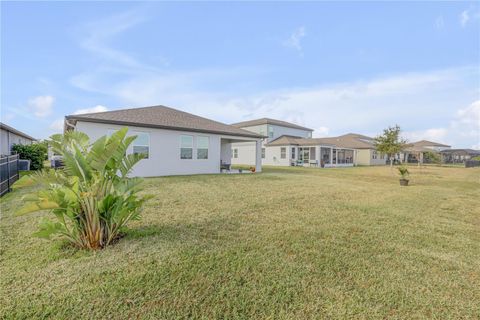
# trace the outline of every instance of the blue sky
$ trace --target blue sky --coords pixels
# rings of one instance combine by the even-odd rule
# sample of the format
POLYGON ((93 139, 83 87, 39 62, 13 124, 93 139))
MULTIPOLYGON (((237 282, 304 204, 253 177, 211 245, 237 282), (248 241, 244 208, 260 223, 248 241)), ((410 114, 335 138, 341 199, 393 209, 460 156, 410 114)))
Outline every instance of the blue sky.
POLYGON ((409 140, 430 139, 460 147, 480 147, 480 6, 478 2, 420 2, 392 3, 380 2, 230 3, 92 2, 82 3, 60 2, 1 2, 1 120, 40 139, 60 130, 63 117, 67 114, 160 104, 166 105, 228 123, 266 116, 291 121, 314 128, 316 137, 352 132, 375 135, 388 125, 399 124, 409 140))

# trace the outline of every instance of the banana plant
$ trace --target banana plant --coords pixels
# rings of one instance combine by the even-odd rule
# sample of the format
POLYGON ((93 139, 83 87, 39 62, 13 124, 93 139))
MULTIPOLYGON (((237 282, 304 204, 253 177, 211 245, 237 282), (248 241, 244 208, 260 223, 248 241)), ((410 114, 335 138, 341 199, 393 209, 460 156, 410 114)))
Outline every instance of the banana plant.
POLYGON ((127 136, 127 127, 114 132, 110 137, 104 136, 90 144, 88 135, 77 131, 68 131, 64 135, 58 134, 50 137, 49 144, 55 153, 61 155, 63 159, 64 167, 57 170, 45 170, 23 177, 14 184, 14 189, 37 185, 41 186, 34 189, 23 197, 23 206, 16 211, 18 215, 39 211, 48 210, 53 214, 54 219, 45 219, 41 221, 39 231, 34 235, 50 239, 56 236, 61 237, 77 247, 95 250, 106 247, 119 237, 122 230, 129 221, 139 219, 141 210, 144 204, 151 196, 145 195, 140 195, 142 179, 127 177, 132 169, 144 156, 137 154, 127 154, 128 149, 131 143, 135 140, 136 136, 127 136))

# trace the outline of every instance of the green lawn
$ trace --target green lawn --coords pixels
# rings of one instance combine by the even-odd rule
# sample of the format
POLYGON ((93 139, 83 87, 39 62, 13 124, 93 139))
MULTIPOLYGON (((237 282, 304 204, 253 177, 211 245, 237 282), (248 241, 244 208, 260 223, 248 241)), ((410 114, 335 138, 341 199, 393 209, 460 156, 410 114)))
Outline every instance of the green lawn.
POLYGON ((422 169, 412 167, 411 186, 400 188, 396 174, 387 167, 361 167, 338 169, 266 168, 262 174, 191 176, 147 179, 147 192, 155 195, 144 211, 143 220, 133 223, 127 236, 114 246, 99 252, 78 251, 64 246, 59 240, 51 242, 31 237, 44 213, 15 217, 11 211, 19 205, 19 192, 14 192, 1 199, 0 318, 163 319, 167 318, 270 319, 334 318, 381 319, 433 318, 438 319, 480 318, 480 169, 427 167, 422 169))

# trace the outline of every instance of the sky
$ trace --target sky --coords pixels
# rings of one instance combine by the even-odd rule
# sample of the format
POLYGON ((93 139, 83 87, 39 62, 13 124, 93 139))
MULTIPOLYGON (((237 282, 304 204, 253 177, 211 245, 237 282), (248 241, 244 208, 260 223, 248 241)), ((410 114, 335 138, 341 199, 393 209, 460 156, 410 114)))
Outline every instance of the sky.
POLYGON ((37 138, 44 138, 62 130, 64 115, 155 105, 165 105, 222 122, 229 123, 264 117, 286 120, 315 129, 314 137, 333 136, 352 132, 375 136, 388 126, 400 125, 404 137, 411 141, 426 139, 449 144, 459 148, 480 148, 480 2, 235 2, 1 2, 1 121, 37 138))

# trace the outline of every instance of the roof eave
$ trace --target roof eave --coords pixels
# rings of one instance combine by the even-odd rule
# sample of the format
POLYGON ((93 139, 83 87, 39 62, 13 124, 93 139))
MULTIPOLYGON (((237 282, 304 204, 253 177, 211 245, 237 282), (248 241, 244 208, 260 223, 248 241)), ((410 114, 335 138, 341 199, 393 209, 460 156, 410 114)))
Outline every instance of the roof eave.
POLYGON ((139 127, 146 128, 152 128, 169 130, 182 131, 186 131, 206 133, 219 134, 252 138, 261 139, 266 138, 266 136, 251 133, 245 130, 245 134, 241 133, 236 133, 221 131, 207 130, 191 128, 179 127, 147 124, 125 121, 121 121, 100 119, 96 119, 85 117, 78 116, 74 115, 65 116, 65 120, 72 120, 88 122, 96 123, 115 124, 119 125, 139 127))

